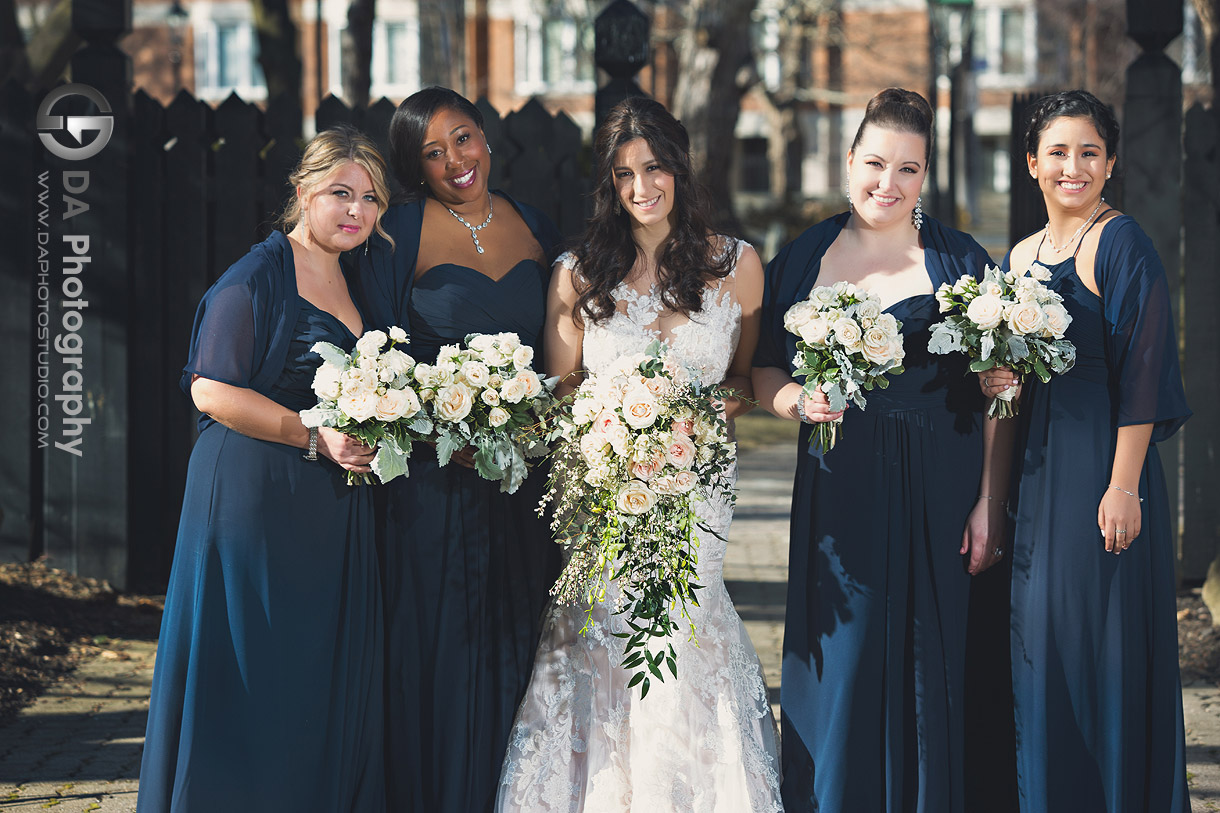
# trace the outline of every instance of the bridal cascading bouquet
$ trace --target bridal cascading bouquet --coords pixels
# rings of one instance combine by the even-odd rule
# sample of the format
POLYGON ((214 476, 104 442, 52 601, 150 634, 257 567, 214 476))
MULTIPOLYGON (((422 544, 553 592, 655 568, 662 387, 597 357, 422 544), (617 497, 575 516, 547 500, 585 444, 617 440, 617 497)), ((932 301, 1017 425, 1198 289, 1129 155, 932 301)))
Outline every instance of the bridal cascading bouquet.
POLYGON ((697 603, 698 530, 713 532, 695 514, 696 503, 715 494, 732 502, 730 474, 736 454, 720 404, 731 393, 718 387, 705 388, 663 354, 664 346, 655 341, 643 354, 622 356, 603 372, 587 378, 575 392, 570 408, 552 422, 551 438, 559 441, 540 514, 553 502, 552 530, 570 555, 567 564, 551 592, 562 602, 587 605, 590 625, 595 605, 609 602, 609 611, 623 614, 631 631, 617 634, 626 641, 623 667, 633 672, 628 687, 641 684, 641 697, 646 696, 652 678, 664 681, 662 667, 677 677, 675 648, 666 639, 679 629, 679 619, 690 621, 689 608, 697 603))
MULTIPOLYGON (((794 376, 804 376, 803 388, 807 396, 819 390, 826 394, 831 411, 841 412, 850 401, 862 409, 866 406, 865 391, 888 387, 888 376, 903 373, 904 348, 900 321, 882 310, 879 297, 841 280, 829 286, 816 286, 806 299, 792 305, 784 315, 784 329, 797 336, 794 376)), ((841 426, 841 420, 815 424, 809 443, 824 453, 834 448, 841 426)))
POLYGON ((469 334, 463 346, 449 345, 440 348, 435 365, 417 364, 413 376, 419 387, 419 395, 431 419, 439 464, 447 465, 455 452, 473 445, 476 469, 483 478, 500 482, 500 491, 514 494, 528 475, 528 459, 543 457, 549 449, 539 440, 536 429, 552 402, 553 380, 543 381, 532 368, 534 350, 522 344, 516 333, 469 334))
MULTIPOLYGON (((941 312, 950 314, 933 329, 929 343, 929 352, 944 354, 960 351, 972 359, 970 371, 983 372, 998 367, 1008 367, 1023 378, 1032 373, 1047 383, 1052 375, 1066 372, 1074 366, 1076 355, 1075 345, 1062 337, 1073 319, 1062 304, 1062 297, 1044 284, 1051 276, 1050 270, 1035 262, 1024 274, 988 266, 981 281, 966 274, 953 284, 943 283, 936 293, 941 312)), ((996 396, 987 412, 991 417, 1007 418, 1017 414, 1016 389, 1010 389, 996 396)))
MULTIPOLYGON (((324 360, 315 373, 312 388, 319 400, 317 405, 299 413, 305 427, 331 427, 378 449, 370 468, 382 484, 408 472, 407 462, 414 440, 427 439, 433 426, 422 409, 421 399, 411 385, 416 364, 413 358, 394 346, 408 344, 408 336, 400 327, 391 327, 387 333, 379 330, 368 331, 358 340, 351 354, 328 342, 316 342, 311 349, 324 360)), ((372 476, 348 471, 348 485, 374 483, 372 476)))

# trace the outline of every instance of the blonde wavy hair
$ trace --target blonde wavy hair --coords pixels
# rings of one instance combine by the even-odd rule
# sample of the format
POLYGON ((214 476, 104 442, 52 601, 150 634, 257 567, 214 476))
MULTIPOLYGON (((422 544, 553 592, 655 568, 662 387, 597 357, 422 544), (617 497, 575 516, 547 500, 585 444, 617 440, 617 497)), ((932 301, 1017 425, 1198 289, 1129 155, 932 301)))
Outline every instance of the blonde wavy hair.
POLYGON ((348 125, 339 125, 317 134, 307 145, 299 163, 287 179, 294 191, 275 224, 285 232, 291 231, 299 222, 302 216, 300 197, 294 192, 299 186, 304 193, 321 184, 344 164, 352 163, 367 171, 377 198, 377 216, 374 230, 393 247, 395 242, 382 227, 381 220, 389 205, 390 190, 386 178, 386 163, 372 140, 357 129, 348 125))

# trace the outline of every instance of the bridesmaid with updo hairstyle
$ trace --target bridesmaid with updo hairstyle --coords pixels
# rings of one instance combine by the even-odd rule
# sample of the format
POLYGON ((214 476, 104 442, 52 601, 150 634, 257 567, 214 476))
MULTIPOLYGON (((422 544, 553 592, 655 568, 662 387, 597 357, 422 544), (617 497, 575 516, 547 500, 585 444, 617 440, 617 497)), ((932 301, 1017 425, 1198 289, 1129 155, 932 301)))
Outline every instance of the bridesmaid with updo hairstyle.
POLYGON ((964 355, 933 355, 927 350, 931 327, 942 320, 933 291, 966 275, 981 276, 990 258, 970 236, 945 226, 922 212, 920 193, 932 151, 933 111, 919 94, 891 87, 871 99, 846 161, 848 210, 812 227, 782 249, 766 270, 761 333, 753 371, 754 392, 761 405, 780 418, 802 422, 792 508, 790 560, 781 693, 783 800, 788 813, 918 812, 959 813, 964 810, 964 696, 966 629, 970 577, 1000 561, 1007 549, 1002 531, 1012 426, 984 418, 982 400, 964 355), (902 322, 906 371, 867 395, 867 408, 831 414, 825 394, 806 397, 793 376, 797 337, 784 330, 784 313, 818 286, 847 281, 878 295, 885 312, 902 322), (813 424, 843 417, 841 439, 824 454, 808 445, 813 424))
MULTIPOLYGON (((1028 174, 1043 194, 1049 222, 1012 248, 1002 267, 1023 270, 1038 262, 1052 272, 1047 285, 1061 294, 1072 321, 1064 337, 1076 346, 1076 366, 1046 383, 1026 381, 1020 403, 1013 551, 1011 653, 1021 810, 1043 813, 1189 811, 1180 684, 1171 513, 1157 444, 1170 438, 1190 415, 1183 389, 1166 273, 1151 241, 1134 219, 1108 204, 1102 194, 1117 162, 1119 127, 1113 112, 1088 91, 1072 90, 1043 97, 1030 106, 1023 152, 1028 174)), ((1008 374, 979 375, 988 395, 1019 383, 1008 374)))

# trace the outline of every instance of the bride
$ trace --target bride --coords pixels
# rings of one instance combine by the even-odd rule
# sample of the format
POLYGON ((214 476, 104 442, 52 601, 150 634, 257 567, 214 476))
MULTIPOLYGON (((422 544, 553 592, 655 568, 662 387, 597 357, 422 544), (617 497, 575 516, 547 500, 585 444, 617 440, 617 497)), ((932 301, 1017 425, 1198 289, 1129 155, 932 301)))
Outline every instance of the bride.
MULTIPOLYGON (((616 596, 608 594, 585 634, 586 607, 553 604, 545 624, 531 680, 511 734, 496 803, 496 811, 743 813, 747 811, 781 811, 777 738, 759 660, 724 586, 722 568, 732 511, 729 503, 714 498, 697 504, 698 519, 717 533, 699 533, 699 606, 690 608, 697 644, 686 623, 671 638, 677 654, 678 677, 653 682, 646 699, 626 686, 632 672, 621 668, 625 642, 612 634, 628 629, 623 617, 606 611, 616 596)), ((595 213, 578 248, 558 259, 551 282, 544 342, 546 370, 562 379, 556 394, 565 395, 580 385, 583 371, 598 373, 623 354, 641 352, 657 338, 705 383, 722 383, 742 396, 725 402, 728 418, 750 409, 750 365, 757 338, 763 271, 755 251, 743 242, 710 233, 691 171, 687 132, 662 105, 650 99, 630 98, 613 109, 595 136, 595 213)))

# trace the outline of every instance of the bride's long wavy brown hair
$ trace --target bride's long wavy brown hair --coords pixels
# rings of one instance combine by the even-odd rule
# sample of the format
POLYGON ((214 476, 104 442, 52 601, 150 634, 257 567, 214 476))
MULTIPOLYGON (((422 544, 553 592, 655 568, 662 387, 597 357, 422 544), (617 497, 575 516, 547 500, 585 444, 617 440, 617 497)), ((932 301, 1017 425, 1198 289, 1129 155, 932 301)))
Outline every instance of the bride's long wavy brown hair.
POLYGON ((662 304, 672 311, 687 314, 701 311, 703 291, 710 280, 727 276, 736 259, 732 251, 724 251, 713 238, 703 190, 692 174, 687 130, 658 101, 642 97, 630 97, 613 108, 594 137, 594 168, 593 214, 580 241, 573 250, 576 259, 578 299, 572 317, 580 324, 585 316, 596 322, 609 318, 615 310, 614 289, 628 276, 640 253, 631 233, 631 215, 616 206, 618 199, 613 170, 618 149, 636 139, 645 139, 659 165, 676 180, 671 232, 660 248, 657 273, 662 304))

